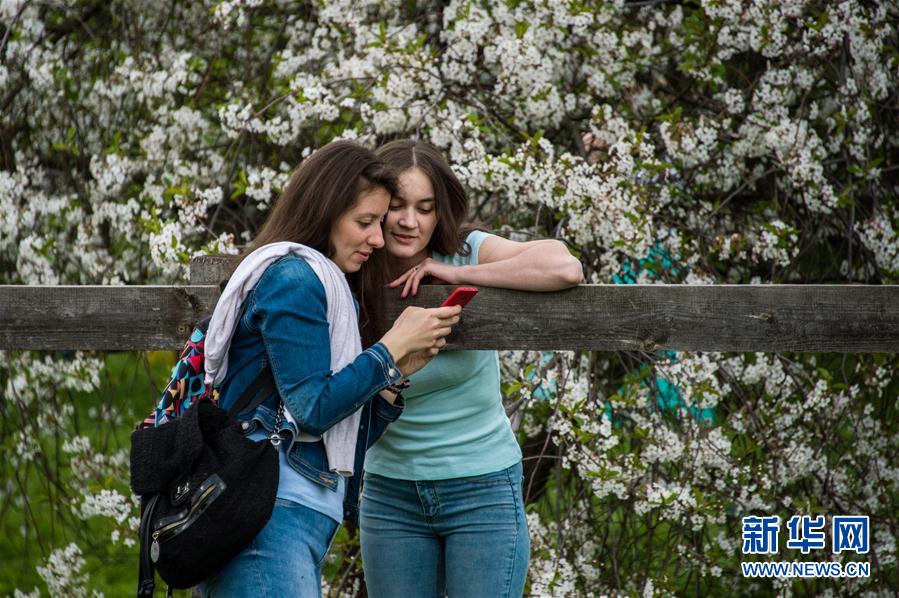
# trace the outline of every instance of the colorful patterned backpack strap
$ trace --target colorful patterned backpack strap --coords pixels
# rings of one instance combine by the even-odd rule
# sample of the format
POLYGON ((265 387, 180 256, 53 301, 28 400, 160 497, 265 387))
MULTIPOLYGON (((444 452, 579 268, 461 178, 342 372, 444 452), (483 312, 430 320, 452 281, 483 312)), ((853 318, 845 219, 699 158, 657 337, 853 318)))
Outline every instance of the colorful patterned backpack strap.
POLYGON ((219 396, 217 390, 205 386, 205 338, 211 316, 197 322, 172 371, 165 389, 155 408, 144 421, 139 424, 138 428, 156 427, 173 418, 181 417, 188 408, 201 398, 209 396, 215 402, 219 396))
POLYGON ((182 351, 179 358, 172 371, 169 381, 155 410, 155 426, 159 426, 174 417, 181 417, 188 408, 201 398, 208 396, 214 400, 218 399, 205 384, 205 338, 211 316, 197 323, 182 351))
MULTIPOLYGON (((196 324, 173 369, 165 389, 156 406, 146 418, 135 427, 139 429, 157 427, 173 419, 181 417, 187 409, 203 398, 208 398, 217 404, 220 389, 205 385, 205 340, 211 315, 196 324)), ((270 367, 264 367, 231 408, 236 413, 254 409, 263 401, 278 390, 270 367)))

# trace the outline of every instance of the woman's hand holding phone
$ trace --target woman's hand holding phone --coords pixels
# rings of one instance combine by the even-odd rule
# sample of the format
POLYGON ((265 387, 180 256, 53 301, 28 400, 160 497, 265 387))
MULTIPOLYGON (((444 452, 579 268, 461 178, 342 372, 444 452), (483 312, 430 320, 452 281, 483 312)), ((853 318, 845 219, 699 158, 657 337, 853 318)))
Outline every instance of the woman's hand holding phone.
POLYGON ((407 376, 423 367, 433 358, 446 343, 445 338, 452 330, 452 326, 458 323, 462 306, 456 306, 432 308, 408 307, 401 313, 390 330, 382 337, 381 342, 391 354, 403 374, 407 376))

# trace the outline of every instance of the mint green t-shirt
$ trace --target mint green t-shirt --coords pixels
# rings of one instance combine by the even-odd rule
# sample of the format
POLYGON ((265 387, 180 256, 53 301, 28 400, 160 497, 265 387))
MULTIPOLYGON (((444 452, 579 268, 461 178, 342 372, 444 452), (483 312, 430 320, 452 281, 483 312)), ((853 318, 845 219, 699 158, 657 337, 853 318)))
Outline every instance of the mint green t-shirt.
MULTIPOLYGON (((500 388, 499 360, 497 351, 466 351, 442 351, 430 363, 410 377, 411 387, 404 392, 405 408, 399 419, 388 426, 386 431, 366 453, 365 470, 378 475, 405 480, 435 480, 473 476, 499 471, 521 461, 521 452, 503 407, 500 388)), ((472 250, 470 256, 433 254, 433 259, 453 265, 476 265, 480 245, 490 234, 474 230, 466 239, 472 250)))

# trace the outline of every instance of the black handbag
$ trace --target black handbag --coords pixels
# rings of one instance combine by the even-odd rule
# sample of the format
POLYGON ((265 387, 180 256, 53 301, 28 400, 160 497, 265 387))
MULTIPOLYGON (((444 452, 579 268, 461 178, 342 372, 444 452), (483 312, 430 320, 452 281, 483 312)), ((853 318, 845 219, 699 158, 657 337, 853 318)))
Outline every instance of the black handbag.
MULTIPOLYGON (((268 522, 273 509, 278 483, 280 437, 273 433, 270 442, 256 442, 246 437, 236 415, 253 410, 276 390, 270 368, 266 368, 246 390, 231 409, 226 411, 207 398, 199 400, 181 415, 157 427, 134 430, 131 439, 131 489, 141 497, 139 597, 152 597, 155 585, 154 568, 171 588, 190 588, 216 573, 247 546, 268 522)), ((284 416, 282 402, 278 411, 278 421, 284 416)))

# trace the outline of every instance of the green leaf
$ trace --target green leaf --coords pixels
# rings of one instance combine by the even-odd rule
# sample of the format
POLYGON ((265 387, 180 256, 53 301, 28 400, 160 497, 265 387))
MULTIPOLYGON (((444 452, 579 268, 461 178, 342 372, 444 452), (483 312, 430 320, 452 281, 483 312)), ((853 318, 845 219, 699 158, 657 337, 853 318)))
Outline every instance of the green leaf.
POLYGON ((515 28, 516 37, 521 40, 527 31, 529 27, 529 23, 525 21, 516 21, 515 28))
POLYGON ((726 80, 727 69, 724 64, 718 63, 714 63, 709 69, 711 74, 715 77, 722 80, 722 81, 726 80))

